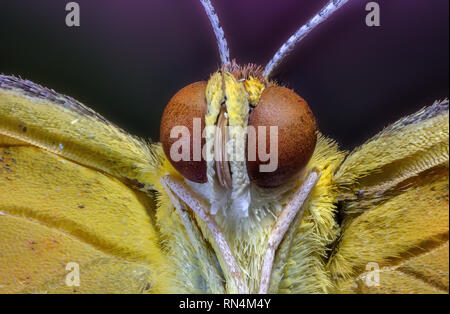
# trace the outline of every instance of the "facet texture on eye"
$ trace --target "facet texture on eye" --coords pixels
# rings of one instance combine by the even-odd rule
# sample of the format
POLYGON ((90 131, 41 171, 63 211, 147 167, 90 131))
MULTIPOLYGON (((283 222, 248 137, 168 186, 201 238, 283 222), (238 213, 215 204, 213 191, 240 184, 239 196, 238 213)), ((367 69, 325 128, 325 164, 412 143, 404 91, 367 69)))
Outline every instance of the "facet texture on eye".
POLYGON ((202 183, 206 183, 206 163, 202 155, 202 148, 205 143, 202 133, 205 126, 205 116, 207 108, 205 93, 207 82, 201 81, 188 85, 175 94, 166 106, 162 117, 160 131, 160 138, 164 152, 175 169, 181 173, 184 177, 193 182, 202 183))
POLYGON ((256 160, 248 160, 247 165, 248 173, 251 180, 262 187, 275 187, 281 185, 287 180, 300 172, 307 164, 313 154, 317 138, 317 131, 315 119, 306 101, 290 89, 278 86, 273 86, 265 89, 257 105, 250 114, 249 121, 249 126, 256 130, 256 138, 255 143, 257 153, 260 145, 264 143, 259 139, 265 136, 265 148, 268 152, 273 149, 274 144, 277 144, 278 156, 278 166, 276 170, 272 172, 262 172, 260 166, 269 162, 261 160, 261 154, 256 154, 256 160), (271 127, 276 126, 278 130, 278 137, 276 143, 273 142, 269 133, 271 127))

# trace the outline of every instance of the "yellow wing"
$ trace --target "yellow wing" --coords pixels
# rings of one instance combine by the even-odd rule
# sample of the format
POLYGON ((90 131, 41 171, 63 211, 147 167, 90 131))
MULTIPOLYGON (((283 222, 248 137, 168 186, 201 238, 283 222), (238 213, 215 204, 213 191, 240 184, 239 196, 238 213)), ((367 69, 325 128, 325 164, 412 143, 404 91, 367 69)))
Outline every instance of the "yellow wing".
POLYGON ((449 122, 448 99, 403 119, 389 127, 349 155, 334 176, 340 192, 340 206, 342 210, 342 232, 327 267, 335 284, 334 292, 347 293, 448 293, 449 275, 448 245, 449 231, 449 180, 448 163, 449 141, 449 122))
POLYGON ((154 207, 153 201, 141 192, 129 188, 119 180, 95 170, 80 165, 36 147, 25 145, 0 135, 0 200, 0 292, 6 293, 23 292, 141 292, 145 291, 158 292, 172 291, 167 279, 170 274, 170 265, 158 244, 158 236, 151 214, 154 207), (78 263, 81 274, 79 287, 66 285, 66 276, 70 273, 66 269, 66 265, 71 262, 78 263))
POLYGON ((70 97, 55 92, 32 82, 5 75, 0 75, 0 133, 42 148, 79 163, 129 181, 137 187, 145 191, 151 189, 153 182, 158 180, 155 176, 155 167, 158 158, 152 153, 151 148, 146 142, 127 133, 87 107, 70 97))
POLYGON ((185 230, 160 184, 161 171, 170 172, 174 171, 162 156, 162 149, 157 145, 151 145, 127 133, 75 100, 28 81, 0 74, 0 292, 143 292, 223 292, 222 282, 212 256, 198 230, 194 229, 193 236, 197 237, 196 248, 193 247, 185 230), (81 275, 79 288, 65 285, 65 278, 69 272, 65 268, 71 261, 79 264, 81 275), (154 189, 161 192, 157 203, 154 189))
POLYGON ((145 168, 144 174, 151 173, 151 154, 147 145, 116 127, 91 110, 69 97, 61 95, 28 81, 0 75, 0 212, 0 252, 0 290, 6 292, 40 292, 68 291, 63 278, 66 273, 65 264, 69 262, 80 263, 83 284, 75 290, 82 292, 155 291, 169 291, 170 283, 164 278, 170 270, 170 263, 164 256, 158 243, 159 239, 151 214, 155 206, 153 200, 142 193, 132 190, 122 182, 131 180, 140 187, 149 186, 150 182, 141 183, 140 171, 145 168), (46 151, 52 152, 80 163, 75 163, 46 151))

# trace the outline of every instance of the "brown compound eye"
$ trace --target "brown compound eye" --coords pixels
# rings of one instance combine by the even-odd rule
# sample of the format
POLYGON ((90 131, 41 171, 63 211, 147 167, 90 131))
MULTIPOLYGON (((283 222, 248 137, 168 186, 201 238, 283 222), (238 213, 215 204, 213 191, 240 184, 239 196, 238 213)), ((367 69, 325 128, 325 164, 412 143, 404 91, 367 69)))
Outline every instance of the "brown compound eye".
POLYGON ((270 135, 269 137, 270 126, 278 126, 278 166, 276 170, 272 172, 260 172, 260 165, 267 164, 259 159, 259 154, 256 154, 256 161, 247 161, 247 169, 249 178, 261 187, 276 187, 284 183, 290 178, 297 174, 306 166, 314 151, 317 139, 316 133, 317 129, 315 119, 308 105, 304 99, 291 90, 284 87, 275 86, 266 88, 262 94, 258 104, 250 114, 249 119, 249 125, 256 129, 256 153, 258 150, 258 143, 260 135, 258 131, 258 126, 265 126, 266 134, 266 150, 269 151, 270 143, 270 135))
MULTIPOLYGON (((256 107, 250 112, 248 125, 256 131, 256 138, 254 139, 256 160, 248 161, 248 154, 249 144, 247 148, 247 171, 250 179, 259 186, 269 188, 276 187, 282 184, 295 175, 305 167, 313 154, 317 140, 316 133, 317 132, 315 119, 305 100, 291 90, 283 87, 274 86, 266 88, 262 94, 256 107), (260 126, 264 127, 266 144, 265 152, 272 151, 270 131, 270 126, 277 126, 278 130, 277 145, 277 167, 275 171, 267 172, 262 172, 260 166, 269 163, 260 160, 259 149, 260 126)), ((194 158, 194 140, 196 136, 201 138, 199 147, 203 148, 205 144, 205 139, 194 131, 194 122, 196 118, 200 123, 199 131, 205 128, 205 117, 207 106, 205 93, 207 82, 201 81, 187 86, 175 94, 166 106, 161 120, 160 137, 165 154, 176 170, 188 180, 199 183, 207 183, 206 168, 206 162, 200 155, 200 160, 194 158), (178 154, 182 154, 182 149, 189 147, 189 155, 187 160, 173 160, 171 152, 173 146, 179 148, 178 154), (189 136, 185 137, 176 132, 171 138, 171 132, 177 127, 185 128, 189 136), (178 145, 173 145, 176 141, 178 145)), ((222 146, 225 142, 215 143, 215 151, 221 151, 222 146)), ((219 175, 222 167, 216 166, 219 175)))
MULTIPOLYGON (((194 158, 194 138, 197 134, 194 133, 194 119, 197 118, 201 120, 201 126, 200 130, 203 130, 205 126, 205 117, 207 106, 205 93, 207 84, 204 80, 186 86, 175 94, 166 106, 162 117, 160 131, 160 140, 162 144, 164 152, 176 170, 189 180, 199 183, 204 183, 207 181, 206 172, 206 161, 202 158, 198 162, 198 158, 194 158), (181 147, 190 147, 190 155, 188 160, 184 160, 174 161, 171 156, 171 147, 176 141, 181 145, 179 153, 181 154, 181 147), (188 129, 190 137, 185 137, 175 134, 175 138, 171 138, 171 131, 180 126, 188 129), (188 143, 179 143, 184 140, 188 143)), ((205 140, 200 134, 202 148, 205 144, 205 140)))

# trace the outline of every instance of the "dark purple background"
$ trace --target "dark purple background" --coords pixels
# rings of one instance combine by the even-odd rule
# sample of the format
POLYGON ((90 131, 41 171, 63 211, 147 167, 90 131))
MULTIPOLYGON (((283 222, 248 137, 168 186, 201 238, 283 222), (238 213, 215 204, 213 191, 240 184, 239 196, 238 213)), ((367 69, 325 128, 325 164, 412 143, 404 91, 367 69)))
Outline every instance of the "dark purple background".
MULTIPOLYGON (((165 104, 176 91, 189 83, 208 78, 209 74, 217 69, 219 60, 214 36, 199 0, 79 0, 81 11, 81 27, 71 28, 65 26, 65 4, 70 1, 40 0, 0 0, 0 73, 21 76, 76 98, 124 128, 137 135, 158 139, 160 118, 165 104)), ((353 0, 305 39, 275 73, 276 79, 296 91, 308 101, 319 122, 322 132, 336 139, 347 149, 359 144, 390 122, 448 95, 449 71, 449 0, 380 0, 381 12, 381 28, 365 26, 365 4, 370 1, 353 0)), ((327 0, 215 0, 214 3, 225 30, 232 56, 240 63, 254 62, 265 65, 279 46, 302 24, 325 4, 327 0)))

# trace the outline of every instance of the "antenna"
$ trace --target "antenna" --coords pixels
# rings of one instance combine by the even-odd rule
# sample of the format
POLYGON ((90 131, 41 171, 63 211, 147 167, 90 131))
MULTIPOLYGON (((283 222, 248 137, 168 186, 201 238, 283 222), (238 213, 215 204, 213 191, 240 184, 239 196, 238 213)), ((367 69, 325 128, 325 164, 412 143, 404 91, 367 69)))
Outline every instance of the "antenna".
POLYGON ((307 34, 324 21, 328 19, 331 15, 349 1, 347 0, 330 0, 328 4, 323 8, 313 17, 305 24, 298 29, 279 49, 275 54, 271 61, 267 64, 263 73, 263 77, 268 78, 272 72, 283 60, 293 49, 295 45, 303 39, 307 34))
POLYGON ((219 19, 210 0, 200 0, 203 6, 210 21, 216 37, 220 55, 222 65, 226 65, 230 63, 230 56, 227 44, 222 27, 219 24, 219 19))

